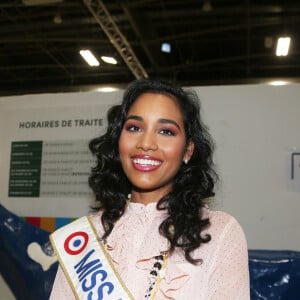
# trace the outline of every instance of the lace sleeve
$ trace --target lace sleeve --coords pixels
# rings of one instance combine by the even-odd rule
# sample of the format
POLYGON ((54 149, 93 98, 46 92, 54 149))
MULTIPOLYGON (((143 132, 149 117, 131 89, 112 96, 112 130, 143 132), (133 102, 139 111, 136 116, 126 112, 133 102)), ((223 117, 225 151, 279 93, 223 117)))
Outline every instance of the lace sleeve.
POLYGON ((221 300, 219 299, 234 300, 250 300, 249 270, 248 263, 248 252, 247 245, 244 233, 238 222, 233 217, 232 220, 228 223, 221 236, 218 245, 218 247, 215 253, 211 272, 209 272, 210 276, 208 290, 208 299, 221 300))

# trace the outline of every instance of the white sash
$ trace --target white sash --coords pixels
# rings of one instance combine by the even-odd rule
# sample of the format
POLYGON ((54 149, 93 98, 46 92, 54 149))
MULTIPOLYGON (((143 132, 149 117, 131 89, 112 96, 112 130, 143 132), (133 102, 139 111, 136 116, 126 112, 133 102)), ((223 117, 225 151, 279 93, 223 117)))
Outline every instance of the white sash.
POLYGON ((70 224, 59 229, 50 235, 50 240, 58 258, 60 264, 66 276, 76 298, 80 300, 86 299, 87 300, 128 300, 133 298, 115 269, 111 260, 102 243, 97 239, 97 235, 92 223, 88 217, 84 217, 75 221, 70 224))

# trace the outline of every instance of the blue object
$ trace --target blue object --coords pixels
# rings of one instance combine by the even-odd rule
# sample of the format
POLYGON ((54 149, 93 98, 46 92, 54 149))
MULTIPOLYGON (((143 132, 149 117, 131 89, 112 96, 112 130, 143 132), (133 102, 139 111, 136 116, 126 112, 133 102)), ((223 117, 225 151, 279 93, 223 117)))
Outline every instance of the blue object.
POLYGON ((39 263, 30 258, 27 252, 28 246, 32 243, 38 243, 45 255, 51 256, 53 253, 49 240, 49 232, 27 223, 20 218, 10 212, 0 205, 0 273, 13 293, 17 300, 35 300, 48 299, 51 291, 53 282, 57 271, 58 263, 53 263, 45 272, 39 263))
POLYGON ((161 51, 167 53, 171 53, 171 44, 166 42, 165 42, 161 44, 161 51))
POLYGON ((292 251, 282 251, 260 250, 249 250, 249 265, 250 273, 251 295, 251 300, 300 300, 300 252, 292 251))

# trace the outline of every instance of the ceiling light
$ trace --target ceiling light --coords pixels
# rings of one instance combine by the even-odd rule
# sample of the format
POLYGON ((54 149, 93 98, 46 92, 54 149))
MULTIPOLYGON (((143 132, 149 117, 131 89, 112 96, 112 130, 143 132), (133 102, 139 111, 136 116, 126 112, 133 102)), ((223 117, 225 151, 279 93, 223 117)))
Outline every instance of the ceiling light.
POLYGON ((90 66, 99 66, 100 64, 99 62, 90 50, 80 50, 79 52, 80 54, 90 66))
POLYGON ((111 92, 118 91, 119 89, 115 87, 100 87, 102 88, 97 88, 96 91, 99 92, 111 92))
POLYGON ((101 59, 105 62, 111 64, 117 64, 117 60, 113 57, 107 56, 101 56, 101 59))
POLYGON ((273 86, 281 86, 289 84, 289 82, 288 81, 278 80, 276 81, 271 81, 269 84, 273 86))
POLYGON ((288 54, 290 43, 291 38, 289 37, 279 37, 277 41, 276 56, 287 56, 288 54))
POLYGON ((165 42, 161 44, 161 51, 166 53, 170 53, 171 51, 171 44, 166 42, 165 42))

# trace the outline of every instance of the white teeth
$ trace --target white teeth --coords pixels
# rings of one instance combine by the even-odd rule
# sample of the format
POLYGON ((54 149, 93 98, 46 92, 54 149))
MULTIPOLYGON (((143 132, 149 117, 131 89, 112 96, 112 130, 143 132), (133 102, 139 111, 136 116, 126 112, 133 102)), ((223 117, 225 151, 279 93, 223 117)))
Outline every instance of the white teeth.
POLYGON ((161 162, 155 160, 143 159, 136 158, 132 160, 134 161, 133 162, 137 164, 144 165, 146 165, 157 166, 161 164, 161 162))

